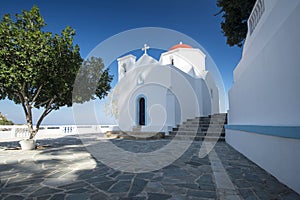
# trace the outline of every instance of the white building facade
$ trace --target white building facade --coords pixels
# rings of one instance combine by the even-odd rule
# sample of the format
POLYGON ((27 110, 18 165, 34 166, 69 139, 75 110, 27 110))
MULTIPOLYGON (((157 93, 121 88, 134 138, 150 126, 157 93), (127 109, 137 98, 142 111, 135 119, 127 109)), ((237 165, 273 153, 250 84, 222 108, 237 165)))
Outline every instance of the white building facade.
POLYGON ((207 71, 205 62, 206 56, 202 51, 185 44, 180 43, 170 48, 169 51, 162 53, 159 60, 156 60, 147 53, 148 46, 143 46, 144 54, 137 60, 135 56, 131 55, 127 55, 118 59, 118 83, 114 91, 114 98, 117 102, 118 127, 123 131, 133 131, 138 127, 141 132, 163 132, 167 133, 174 127, 188 119, 212 114, 219 113, 219 92, 211 73, 207 71))
POLYGON ((300 0, 294 0, 285 1, 277 0, 257 0, 256 4, 248 21, 248 34, 244 45, 242 58, 234 71, 234 83, 229 92, 229 99, 228 124, 226 127, 226 141, 236 149, 287 185, 300 194, 300 159, 299 155, 300 149, 300 64, 299 56, 300 48, 300 0))

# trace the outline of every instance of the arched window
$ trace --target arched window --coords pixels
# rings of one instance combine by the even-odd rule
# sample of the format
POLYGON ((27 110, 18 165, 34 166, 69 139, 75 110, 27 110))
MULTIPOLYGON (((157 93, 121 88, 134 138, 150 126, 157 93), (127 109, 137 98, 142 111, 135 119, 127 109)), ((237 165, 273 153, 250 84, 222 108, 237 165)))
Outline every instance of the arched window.
POLYGON ((139 97, 138 104, 138 124, 141 125, 145 125, 145 114, 146 110, 145 112, 146 107, 145 103, 145 99, 146 98, 142 97, 140 99, 139 97))
POLYGON ((124 73, 128 72, 127 71, 126 67, 126 63, 123 63, 122 66, 124 73))

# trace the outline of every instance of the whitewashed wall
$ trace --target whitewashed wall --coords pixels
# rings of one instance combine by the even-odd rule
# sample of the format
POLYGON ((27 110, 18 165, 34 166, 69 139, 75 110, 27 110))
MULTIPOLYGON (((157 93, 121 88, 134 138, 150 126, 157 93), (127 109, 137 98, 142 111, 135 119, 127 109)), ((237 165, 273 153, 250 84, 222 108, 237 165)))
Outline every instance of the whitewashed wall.
POLYGON ((210 98, 207 96, 203 96, 201 92, 203 81, 198 81, 199 86, 195 87, 195 79, 192 77, 184 73, 180 70, 171 66, 155 65, 150 65, 139 67, 133 70, 122 79, 120 81, 116 89, 118 92, 118 99, 119 117, 118 122, 121 130, 126 131, 132 131, 132 127, 137 125, 137 109, 137 100, 140 95, 144 95, 147 104, 146 119, 146 126, 142 126, 142 131, 160 131, 167 132, 171 126, 175 126, 180 118, 180 123, 190 118, 194 118, 196 116, 203 116, 202 106, 198 105, 203 103, 203 98, 210 98), (167 104, 170 103, 166 97, 170 90, 176 98, 171 102, 174 104, 175 112, 168 113, 167 108, 168 108, 167 104), (175 114, 175 117, 168 117, 168 115, 172 115, 175 114), (142 77, 141 83, 137 80, 142 77))
POLYGON ((288 4, 286 1, 279 1, 274 5, 275 0, 265 0, 266 10, 252 35, 247 38, 243 52, 243 56, 240 62, 234 71, 234 84, 229 93, 229 124, 284 125, 300 125, 300 80, 299 76, 300 72, 300 63, 299 59, 300 45, 300 23, 299 0, 290 0, 288 4), (272 5, 273 11, 266 8, 270 3, 272 5))
MULTIPOLYGON (((300 163, 300 140, 275 136, 277 134, 276 127, 300 126, 300 61, 299 57, 300 47, 300 0, 294 0, 285 1, 277 0, 264 0, 265 10, 260 20, 251 35, 248 33, 246 41, 244 45, 243 54, 240 62, 234 71, 234 84, 229 93, 229 113, 228 120, 230 125, 275 126, 274 131, 274 136, 267 136, 262 133, 258 134, 254 132, 246 132, 239 130, 226 129, 226 142, 232 146, 297 192, 300 193, 300 179, 299 175, 300 163)), ((295 135, 300 133, 294 132, 295 135)))
POLYGON ((300 167, 300 161, 299 157, 300 147, 300 139, 289 139, 281 137, 271 136, 242 131, 239 131, 226 129, 226 142, 228 143, 251 160, 267 171, 274 176, 281 182, 285 184, 295 191, 300 194, 300 175, 299 171, 300 167))

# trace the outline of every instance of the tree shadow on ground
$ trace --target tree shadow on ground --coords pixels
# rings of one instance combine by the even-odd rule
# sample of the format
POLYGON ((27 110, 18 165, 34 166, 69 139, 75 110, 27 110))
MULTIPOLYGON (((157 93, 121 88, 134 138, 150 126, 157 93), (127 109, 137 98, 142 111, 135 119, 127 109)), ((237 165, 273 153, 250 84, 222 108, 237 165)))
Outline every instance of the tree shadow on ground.
MULTIPOLYGON (((111 168, 105 165, 95 158, 89 153, 79 137, 74 135, 60 138, 38 140, 39 145, 50 145, 48 148, 29 151, 12 150, 8 151, 0 151, 0 175, 1 179, 0 186, 1 190, 0 199, 116 199, 166 199, 173 198, 184 199, 188 198, 195 199, 202 197, 215 199, 217 197, 213 174, 208 157, 200 159, 198 155, 201 142, 194 142, 189 149, 185 152, 183 156, 170 165, 152 172, 142 173, 131 173, 119 171, 111 168)), ((215 149, 221 157, 225 167, 243 198, 249 197, 258 198, 268 197, 277 198, 290 197, 294 199, 300 199, 298 195, 277 181, 264 171, 239 154, 225 143, 218 143, 215 149), (268 188, 259 190, 255 185, 255 180, 246 180, 242 178, 246 170, 249 179, 252 172, 258 173, 258 178, 262 179, 267 177, 267 182, 263 186, 268 188), (237 163, 234 157, 241 160, 237 163)), ((133 153, 137 151, 137 145, 143 144, 143 142, 125 141, 113 141, 121 147, 128 144, 127 150, 131 150, 128 146, 132 145, 133 153)), ((6 147, 10 145, 17 145, 17 142, 1 142, 0 147, 6 147)), ((90 143, 91 147, 98 143, 90 143)), ((95 139, 90 138, 92 142, 95 139)), ((150 150, 144 147, 147 151, 150 150)))

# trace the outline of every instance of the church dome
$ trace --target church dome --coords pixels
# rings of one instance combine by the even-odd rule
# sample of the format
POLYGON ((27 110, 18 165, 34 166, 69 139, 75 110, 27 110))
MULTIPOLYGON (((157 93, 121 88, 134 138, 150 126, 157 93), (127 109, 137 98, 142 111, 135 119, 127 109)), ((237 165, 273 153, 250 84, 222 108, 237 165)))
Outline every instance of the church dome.
POLYGON ((180 48, 192 48, 192 46, 185 44, 184 45, 181 41, 180 43, 173 46, 169 49, 169 51, 180 48))

